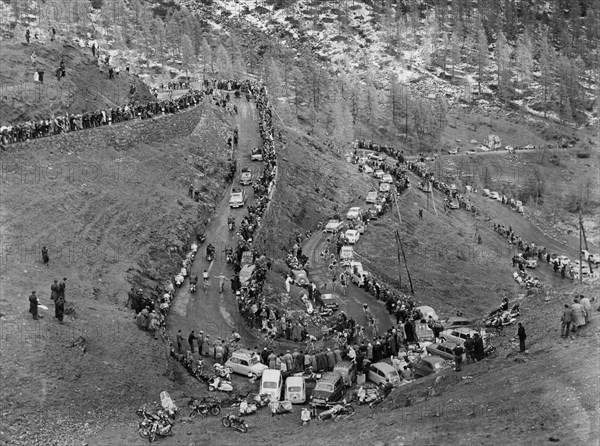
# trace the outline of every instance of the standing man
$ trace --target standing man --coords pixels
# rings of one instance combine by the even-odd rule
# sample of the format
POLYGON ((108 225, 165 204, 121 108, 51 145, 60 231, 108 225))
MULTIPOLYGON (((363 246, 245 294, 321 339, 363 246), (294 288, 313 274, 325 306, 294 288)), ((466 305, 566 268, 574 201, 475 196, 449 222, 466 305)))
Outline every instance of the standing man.
POLYGON ((42 258, 44 265, 48 266, 49 259, 48 250, 46 246, 43 246, 41 250, 42 258))
POLYGON ((204 336, 204 333, 201 329, 197 337, 198 348, 198 352, 201 357, 203 353, 204 336))
POLYGON ((56 302, 56 300, 60 295, 60 293, 58 283, 56 279, 55 279, 53 284, 51 286, 51 295, 50 299, 56 302))
POLYGON ((193 199, 193 195, 194 189, 193 184, 190 184, 188 191, 189 189, 189 197, 193 199))
POLYGON ((192 353, 194 353, 194 341, 196 338, 195 332, 196 331, 192 330, 188 338, 188 340, 190 347, 192 353))
POLYGON ((181 355, 182 351, 182 347, 184 340, 181 330, 178 330, 178 332, 176 338, 178 349, 178 351, 181 355))
POLYGON ((589 298, 588 298, 583 295, 579 296, 580 300, 580 304, 583 306, 586 313, 585 316, 585 321, 586 325, 590 323, 592 314, 592 306, 590 301, 589 298))
POLYGON ((36 295, 36 291, 32 291, 32 293, 29 297, 30 307, 29 311, 32 315, 34 320, 38 320, 38 307, 39 303, 38 299, 36 295))
POLYGON ((63 296, 60 295, 56 298, 55 303, 55 316, 62 325, 63 322, 64 312, 64 308, 65 300, 63 296))
POLYGON ((63 278, 63 280, 58 284, 59 294, 64 300, 65 298, 65 291, 67 278, 63 278))
POLYGON ((27 29, 25 35, 26 42, 29 44, 30 42, 30 31, 31 30, 27 29))
POLYGON ((561 318, 561 338, 568 338, 570 335, 570 327, 573 320, 573 311, 569 305, 565 303, 561 318))
POLYGON ((518 330, 517 335, 519 338, 520 348, 520 352, 525 352, 526 349, 525 344, 525 340, 527 336, 524 328, 521 322, 519 322, 518 325, 518 330))
POLYGON ((475 363, 474 346, 474 340, 475 339, 471 338, 470 334, 467 334, 467 337, 463 345, 466 351, 466 355, 467 363, 468 364, 471 362, 475 363))

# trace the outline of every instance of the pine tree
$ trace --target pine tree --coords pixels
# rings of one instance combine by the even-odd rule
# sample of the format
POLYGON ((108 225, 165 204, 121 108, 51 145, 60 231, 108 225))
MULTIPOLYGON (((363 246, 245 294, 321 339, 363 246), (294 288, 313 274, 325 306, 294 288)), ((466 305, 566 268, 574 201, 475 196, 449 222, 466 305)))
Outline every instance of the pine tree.
POLYGON ((372 75, 370 73, 367 75, 363 108, 363 113, 366 122, 371 127, 371 140, 374 131, 377 126, 380 117, 378 92, 374 84, 372 75))
POLYGON ((488 43, 487 36, 480 21, 477 33, 477 46, 475 54, 476 56, 476 63, 478 71, 478 83, 479 93, 481 96, 481 87, 484 82, 484 74, 485 70, 488 65, 488 43))
POLYGON ((290 72, 290 82, 293 88, 293 92, 294 96, 293 99, 295 110, 296 116, 300 116, 300 107, 304 99, 303 95, 304 91, 304 76, 301 70, 295 65, 290 72))
POLYGON ((181 44, 183 64, 186 69, 186 75, 189 76, 189 72, 192 66, 195 61, 195 54, 192 42, 190 38, 187 34, 183 34, 181 44))
POLYGON ((153 22, 154 46, 156 54, 158 54, 159 60, 162 66, 164 67, 165 57, 166 33, 164 22, 159 18, 154 18, 153 22))
POLYGON ((240 79, 244 77, 246 71, 245 68, 245 63, 243 57, 242 51, 238 43, 234 40, 232 43, 232 62, 235 79, 240 79))
POLYGON ((201 48, 202 61, 203 71, 204 78, 208 72, 213 73, 214 71, 213 67, 214 63, 213 60, 212 49, 205 38, 202 39, 201 48))
POLYGON ((450 44, 450 50, 451 70, 451 77, 454 78, 456 65, 461 64, 461 39, 459 35, 459 31, 456 29, 452 34, 450 44))
POLYGON ((510 75, 511 77, 510 65, 511 49, 507 42, 503 32, 499 31, 496 42, 496 57, 497 69, 498 87, 500 95, 506 98, 510 97, 510 75))
POLYGON ((540 42, 539 58, 540 78, 540 82, 542 86, 543 93, 544 113, 544 117, 547 117, 548 105, 548 100, 551 95, 552 89, 553 69, 555 57, 553 48, 548 44, 548 32, 545 31, 540 42))
POLYGON ((339 152, 349 147, 354 139, 354 128, 353 121, 349 106, 339 91, 335 96, 332 106, 331 114, 333 118, 332 127, 332 132, 333 144, 336 150, 339 152))
POLYGON ((227 51, 223 45, 219 44, 216 51, 215 58, 215 64, 217 68, 217 71, 221 77, 228 79, 233 78, 233 69, 230 57, 227 51))
POLYGON ((448 55, 450 48, 450 42, 447 33, 444 33, 442 39, 442 43, 441 62, 441 66, 444 71, 446 71, 446 70, 448 55))
POLYGON ((516 64, 520 86, 523 90, 529 87, 531 80, 531 74, 533 71, 533 47, 530 32, 526 31, 523 35, 519 37, 516 47, 516 64))

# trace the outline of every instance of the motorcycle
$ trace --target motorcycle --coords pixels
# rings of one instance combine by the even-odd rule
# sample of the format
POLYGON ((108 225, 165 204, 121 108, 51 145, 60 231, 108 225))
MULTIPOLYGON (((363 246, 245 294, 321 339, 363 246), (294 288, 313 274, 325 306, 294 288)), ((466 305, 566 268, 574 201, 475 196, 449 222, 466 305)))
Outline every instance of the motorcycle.
POLYGON ((215 249, 212 245, 209 245, 207 248, 207 261, 211 262, 214 259, 215 249))
POLYGON ((224 367, 224 366, 218 363, 215 363, 213 367, 215 372, 218 377, 223 378, 226 380, 230 380, 231 378, 231 373, 233 373, 232 369, 228 367, 224 367))
POLYGON ((235 228, 235 220, 231 218, 229 218, 228 221, 228 227, 230 231, 233 231, 235 228))
POLYGON ((208 390, 212 392, 217 390, 225 392, 231 392, 233 391, 233 387, 230 381, 227 381, 215 376, 211 378, 208 382, 208 390))
POLYGON ((196 292, 196 284, 194 283, 190 283, 190 293, 192 293, 192 294, 196 292))
POLYGON ((207 416, 205 415, 209 414, 213 416, 218 416, 221 412, 221 405, 217 402, 213 402, 201 403, 198 401, 194 401, 191 405, 193 410, 190 414, 190 418, 194 418, 198 415, 207 416))
POLYGON ((141 413, 145 418, 139 422, 139 435, 143 438, 147 438, 151 443, 155 440, 157 436, 162 437, 172 436, 172 420, 167 416, 159 411, 160 414, 154 415, 143 409, 141 413))
POLYGON ((183 275, 180 273, 175 276, 175 286, 179 289, 182 285, 185 279, 183 275))
POLYGON ((222 425, 227 428, 233 428, 243 433, 247 433, 248 429, 248 426, 246 422, 240 418, 234 415, 230 414, 222 418, 222 425))

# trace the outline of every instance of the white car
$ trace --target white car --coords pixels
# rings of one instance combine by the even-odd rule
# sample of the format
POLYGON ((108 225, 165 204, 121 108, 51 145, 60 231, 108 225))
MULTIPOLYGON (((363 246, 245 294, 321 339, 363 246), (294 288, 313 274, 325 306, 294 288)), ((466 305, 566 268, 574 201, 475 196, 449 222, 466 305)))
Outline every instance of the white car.
POLYGON ((484 341, 485 346, 487 338, 486 331, 483 329, 480 331, 467 327, 453 327, 442 331, 439 336, 443 342, 448 342, 452 344, 463 344, 469 334, 472 339, 476 333, 480 335, 484 341))
POLYGON ((525 260, 525 267, 530 268, 536 268, 538 265, 538 263, 536 259, 532 258, 525 260))
POLYGON ((384 174, 382 178, 381 177, 381 181, 387 183, 392 184, 394 180, 393 179, 392 175, 388 174, 384 174))
POLYGON ((376 204, 378 201, 378 192, 374 191, 372 191, 368 193, 366 197, 366 203, 371 204, 376 204))
POLYGON ((493 192, 490 192, 489 196, 491 199, 500 200, 500 196, 498 192, 497 192, 491 191, 493 192))
POLYGON ((439 320, 439 318, 435 311, 432 307, 428 306, 420 306, 413 309, 416 311, 418 310, 422 315, 422 319, 424 319, 427 321, 429 316, 431 315, 434 320, 439 320))
POLYGON ((342 247, 340 251, 340 259, 343 261, 352 261, 354 257, 354 254, 353 247, 347 245, 342 247))
POLYGON ((256 147, 257 148, 252 149, 251 158, 252 161, 262 161, 263 159, 262 151, 260 148, 256 147))
POLYGON ((561 255, 563 256, 558 256, 557 259, 559 263, 559 265, 563 266, 564 265, 568 265, 572 262, 570 260, 567 256, 561 255))
POLYGON ((596 253, 597 254, 589 254, 588 256, 588 260, 595 264, 599 264, 600 262, 600 254, 596 253))
POLYGON ((243 168, 241 172, 240 179, 240 184, 244 186, 253 184, 252 183, 252 173, 249 168, 243 168))
POLYGON ((333 233, 337 233, 338 232, 344 227, 344 223, 341 221, 336 219, 332 219, 330 220, 329 220, 325 227, 325 232, 333 233))
POLYGON ((360 236, 360 234, 358 230, 352 229, 350 229, 345 232, 345 236, 347 243, 354 244, 359 240, 360 236))
POLYGON ((453 154, 457 154, 458 153, 458 149, 450 149, 449 151, 448 149, 448 154, 453 155, 453 154))
POLYGON ((244 192, 238 189, 234 189, 231 193, 230 197, 229 204, 231 208, 243 207, 245 204, 246 197, 244 192))
POLYGON ((490 190, 488 189, 483 189, 483 196, 489 197, 490 195, 490 190))
POLYGON ((371 174, 375 171, 370 166, 366 165, 365 165, 361 168, 363 168, 363 172, 368 173, 366 174, 371 174))
POLYGON ((225 366, 231 368, 235 374, 236 373, 249 377, 251 376, 256 379, 262 377, 263 372, 269 368, 260 362, 257 358, 253 358, 253 352, 246 349, 239 349, 234 352, 230 358, 226 361, 225 366))
POLYGON ((373 174, 374 177, 378 179, 381 179, 385 174, 385 172, 383 170, 379 169, 377 169, 373 174))
POLYGON ((355 219, 359 219, 362 215, 362 212, 360 207, 351 207, 348 212, 346 218, 349 220, 355 219))
POLYGON ((385 156, 380 154, 370 153, 368 156, 369 159, 378 162, 382 162, 384 161, 386 157, 385 156))
POLYGON ((379 187, 379 191, 383 193, 386 193, 390 191, 391 187, 390 183, 385 182, 381 182, 379 187))

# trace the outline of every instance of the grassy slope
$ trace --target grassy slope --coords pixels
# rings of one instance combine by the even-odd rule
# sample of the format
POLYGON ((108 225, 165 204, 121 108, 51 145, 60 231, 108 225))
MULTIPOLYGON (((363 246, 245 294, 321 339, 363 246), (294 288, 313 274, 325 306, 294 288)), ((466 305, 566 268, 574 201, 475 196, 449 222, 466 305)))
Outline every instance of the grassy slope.
POLYGON ((155 399, 161 389, 173 389, 173 383, 162 376, 167 367, 163 357, 163 347, 134 325, 130 311, 122 309, 131 280, 151 292, 157 284, 172 276, 184 253, 186 240, 210 213, 213 203, 221 197, 226 153, 222 150, 229 125, 220 112, 205 105, 177 116, 112 126, 39 140, 10 148, 2 159, 10 168, 4 175, 2 186, 2 284, 0 300, 3 326, 10 327, 2 340, 2 395, 4 418, 12 427, 2 434, 15 440, 24 432, 22 444, 51 444, 52 438, 82 439, 117 417, 134 418, 134 406, 155 399), (76 318, 68 317, 61 327, 54 321, 49 289, 53 279, 68 278, 66 298, 76 306, 76 318), (34 323, 28 313, 27 297, 35 288, 42 303, 50 307, 39 324, 34 323), (187 186, 193 181, 203 192, 202 203, 198 204, 187 198, 187 186), (84 355, 76 348, 67 348, 80 334, 89 339, 88 353, 84 355), (38 248, 48 245, 51 260, 48 268, 41 265, 38 248))
POLYGON ((27 44, 23 42, 3 41, 0 45, 0 79, 2 83, 3 105, 0 112, 0 121, 3 125, 33 119, 40 119, 55 115, 71 114, 126 105, 131 99, 146 102, 153 97, 140 79, 125 72, 124 67, 121 74, 112 80, 108 78, 108 68, 100 69, 93 61, 91 49, 81 48, 69 42, 47 42, 43 44, 27 44), (66 76, 58 81, 54 74, 62 59, 66 63, 66 76), (45 71, 44 84, 34 83, 33 76, 36 68, 45 71), (138 90, 134 98, 129 95, 131 83, 135 83, 138 90), (35 65, 29 56, 36 54, 37 63, 35 65))

